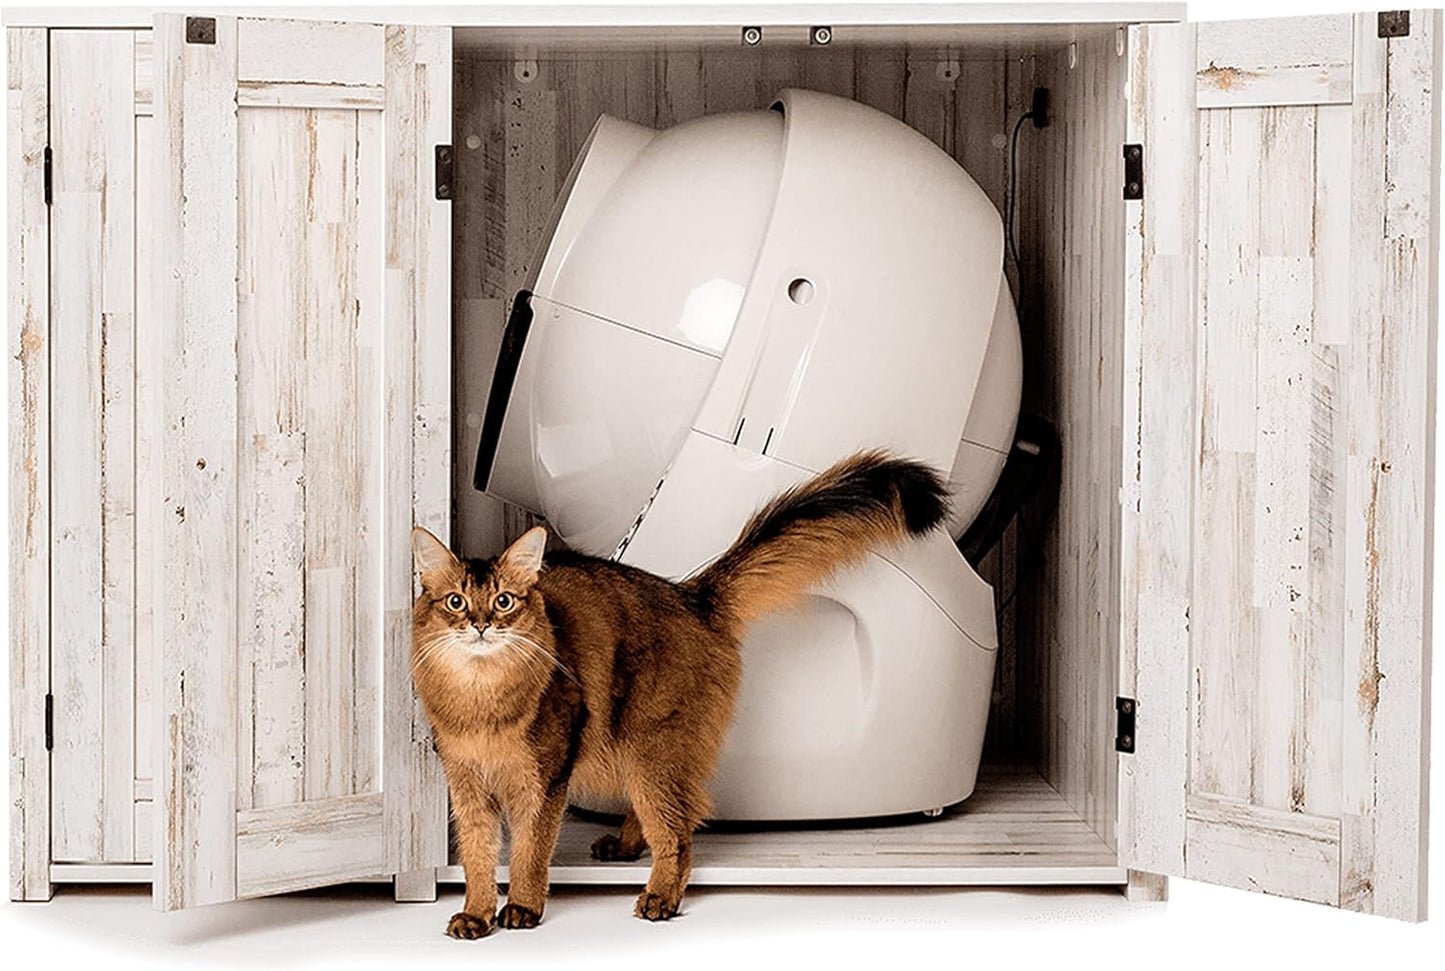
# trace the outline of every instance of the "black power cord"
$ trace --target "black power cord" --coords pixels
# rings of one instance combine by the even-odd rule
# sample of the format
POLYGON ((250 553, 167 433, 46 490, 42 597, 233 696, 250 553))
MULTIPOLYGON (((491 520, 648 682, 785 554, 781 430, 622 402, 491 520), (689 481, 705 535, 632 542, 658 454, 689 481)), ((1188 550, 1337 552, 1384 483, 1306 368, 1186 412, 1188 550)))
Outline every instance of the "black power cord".
MULTIPOLYGON (((1017 523, 1020 541, 1020 561, 1016 564, 1014 588, 1005 596, 999 597, 996 609, 1000 614, 1010 607, 1024 585, 1024 581, 1044 564, 1043 537, 1030 537, 1022 510, 1035 497, 1046 482, 1058 478, 1060 443, 1058 433, 1052 424, 1040 416, 1021 415, 1013 447, 992 493, 972 525, 957 544, 967 561, 976 568, 988 553, 996 547, 1010 524, 1017 523)), ((1017 154, 1020 131, 1026 121, 1032 121, 1036 130, 1049 126, 1050 91, 1039 86, 1033 90, 1030 109, 1017 119, 1010 137, 1009 178, 1004 217, 1008 255, 1014 263, 1020 304, 1026 291, 1024 270, 1018 254, 1015 225, 1017 217, 1018 169, 1017 154)))
POLYGON ((1010 141, 1009 187, 1005 203, 1004 219, 1009 253, 1016 270, 1020 299, 1024 290, 1023 279, 1023 270, 1019 257, 1016 243, 1015 226, 1017 211, 1017 151, 1020 131, 1025 121, 1032 121, 1035 129, 1043 129, 1049 126, 1049 88, 1038 87, 1033 90, 1030 110, 1019 117, 1013 129, 1010 141))

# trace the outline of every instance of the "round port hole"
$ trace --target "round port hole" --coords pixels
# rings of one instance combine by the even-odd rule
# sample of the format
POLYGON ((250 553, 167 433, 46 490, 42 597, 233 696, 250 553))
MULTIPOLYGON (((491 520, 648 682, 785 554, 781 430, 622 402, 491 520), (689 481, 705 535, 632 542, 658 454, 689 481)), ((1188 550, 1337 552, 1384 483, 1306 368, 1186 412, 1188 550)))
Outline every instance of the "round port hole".
POLYGON ((795 278, 788 286, 787 290, 790 300, 799 306, 808 304, 815 294, 815 287, 810 281, 804 278, 795 278))

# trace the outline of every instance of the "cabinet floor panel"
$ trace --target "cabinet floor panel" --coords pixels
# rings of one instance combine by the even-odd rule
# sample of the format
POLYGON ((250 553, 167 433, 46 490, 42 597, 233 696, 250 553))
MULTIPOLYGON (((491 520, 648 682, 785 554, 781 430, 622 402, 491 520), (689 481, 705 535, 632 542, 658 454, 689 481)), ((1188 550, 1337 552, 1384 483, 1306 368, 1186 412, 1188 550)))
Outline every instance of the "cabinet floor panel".
MULTIPOLYGON (((803 886, 808 885, 911 886, 1124 884, 1127 876, 1115 853, 1037 772, 1030 768, 984 766, 972 797, 933 819, 918 815, 888 819, 801 826, 727 824, 704 828, 695 837, 691 885, 803 886)), ((631 863, 599 863, 590 857, 591 842, 614 827, 572 812, 564 823, 550 874, 554 884, 645 884, 650 858, 631 863)), ((461 866, 449 866, 438 873, 443 881, 462 881, 461 866)), ((499 867, 498 880, 507 881, 506 865, 499 867)))

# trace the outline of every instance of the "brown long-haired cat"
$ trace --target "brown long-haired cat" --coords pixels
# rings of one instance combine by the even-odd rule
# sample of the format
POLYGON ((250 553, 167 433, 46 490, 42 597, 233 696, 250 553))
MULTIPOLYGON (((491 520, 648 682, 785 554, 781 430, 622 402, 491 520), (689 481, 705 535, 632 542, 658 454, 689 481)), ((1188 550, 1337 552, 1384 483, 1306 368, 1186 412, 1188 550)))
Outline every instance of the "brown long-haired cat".
POLYGON ((625 796, 630 805, 619 836, 602 836, 591 849, 599 860, 636 860, 646 848, 653 854, 650 875, 634 914, 656 921, 676 915, 689 876, 692 834, 711 809, 706 788, 731 718, 740 678, 739 642, 750 620, 791 602, 842 565, 861 560, 871 548, 935 529, 947 516, 947 484, 929 467, 874 451, 852 457, 776 498, 754 516, 731 547, 695 577, 679 583, 615 562, 573 554, 543 556, 546 535, 541 526, 527 532, 494 561, 461 561, 425 529, 414 531, 414 553, 422 589, 414 605, 413 673, 448 777, 466 883, 465 908, 450 919, 447 934, 468 939, 486 936, 494 927, 531 928, 540 921, 548 891, 548 870, 570 788, 625 796), (495 872, 501 815, 506 814, 512 838, 508 903, 498 914, 495 872))

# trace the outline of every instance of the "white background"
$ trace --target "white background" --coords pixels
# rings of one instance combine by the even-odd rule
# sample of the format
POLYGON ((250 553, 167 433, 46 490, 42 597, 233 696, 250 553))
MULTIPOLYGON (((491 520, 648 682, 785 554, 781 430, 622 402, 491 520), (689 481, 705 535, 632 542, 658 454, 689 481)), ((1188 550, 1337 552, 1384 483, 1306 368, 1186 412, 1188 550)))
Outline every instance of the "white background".
MULTIPOLYGON (((155 914, 142 891, 62 891, 51 904, 0 904, 0 963, 9 968, 193 966, 214 963, 388 968, 402 962, 459 963, 485 968, 550 966, 629 967, 667 962, 679 971, 709 967, 868 966, 894 969, 1134 966, 1307 969, 1445 967, 1445 913, 1432 924, 1411 925, 1174 879, 1166 905, 1130 905, 1112 891, 812 891, 696 890, 689 894, 682 918, 653 926, 630 917, 633 890, 559 891, 542 926, 533 932, 502 932, 482 942, 452 942, 440 936, 447 916, 460 906, 460 889, 447 889, 434 905, 394 905, 385 894, 365 889, 228 905, 175 915, 155 914)), ((1196 20, 1355 11, 1362 4, 1327 0, 1195 0, 1189 14, 1196 20)), ((1445 894, 1445 844, 1436 813, 1429 874, 1437 894, 1445 894)), ((1432 770, 1432 790, 1445 794, 1439 754, 1432 770)), ((1445 754, 1440 717, 1434 718, 1433 750, 1445 754)), ((1437 655, 1434 696, 1439 700, 1445 658, 1437 655)), ((1435 616, 1444 617, 1437 584, 1435 616)))

